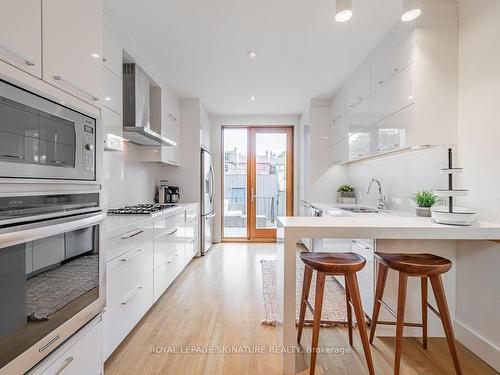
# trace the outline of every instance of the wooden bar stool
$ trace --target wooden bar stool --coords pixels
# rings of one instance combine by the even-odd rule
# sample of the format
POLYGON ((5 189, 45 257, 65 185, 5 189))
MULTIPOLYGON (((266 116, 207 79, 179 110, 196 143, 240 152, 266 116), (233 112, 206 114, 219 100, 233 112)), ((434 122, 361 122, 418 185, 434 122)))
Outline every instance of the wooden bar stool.
POLYGON ((441 276, 451 268, 452 261, 432 254, 412 254, 382 253, 376 252, 375 256, 379 264, 379 269, 375 294, 375 299, 370 334, 370 343, 373 343, 377 324, 390 325, 396 325, 396 346, 394 370, 395 375, 399 374, 402 348, 403 332, 404 326, 421 327, 423 335, 423 348, 427 349, 427 307, 441 319, 457 375, 462 374, 456 350, 454 334, 441 276), (422 323, 408 323, 404 321, 407 284, 407 279, 411 276, 421 278, 421 295, 422 323), (387 276, 388 269, 399 271, 397 314, 382 300, 387 276), (378 321, 379 312, 382 305, 396 318, 396 322, 378 321), (427 302, 427 282, 429 278, 431 283, 437 304, 438 310, 427 302))
POLYGON ((299 320, 297 342, 300 343, 305 318, 306 306, 310 309, 313 314, 313 334, 311 348, 310 374, 313 375, 315 371, 321 319, 325 279, 326 275, 341 275, 345 277, 346 283, 346 291, 347 309, 349 333, 349 342, 351 346, 353 345, 352 336, 352 319, 351 304, 354 309, 358 325, 368 369, 370 374, 374 375, 374 370, 360 295, 357 281, 356 272, 360 271, 364 266, 366 261, 363 257, 355 253, 349 253, 301 252, 300 257, 305 264, 304 277, 299 320), (313 270, 317 270, 317 275, 315 301, 314 310, 308 301, 309 291, 311 283, 313 270))

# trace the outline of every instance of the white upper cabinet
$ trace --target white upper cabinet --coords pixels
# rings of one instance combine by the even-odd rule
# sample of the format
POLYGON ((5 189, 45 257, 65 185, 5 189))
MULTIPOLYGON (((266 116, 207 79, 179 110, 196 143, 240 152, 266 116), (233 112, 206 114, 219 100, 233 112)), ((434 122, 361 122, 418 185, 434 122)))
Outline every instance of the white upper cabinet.
POLYGON ((104 66, 121 79, 122 79, 123 55, 122 48, 119 42, 113 32, 105 25, 103 32, 104 32, 103 39, 103 54, 102 59, 104 66))
POLYGON ((43 80, 97 107, 102 105, 102 63, 103 23, 102 0, 43 0, 42 5, 42 32, 43 52, 43 80))
POLYGON ((349 84, 347 90, 347 100, 348 110, 353 108, 369 97, 370 93, 370 67, 369 65, 362 68, 355 75, 352 80, 349 84))
POLYGON ((344 117, 339 118, 330 125, 330 138, 331 144, 334 144, 339 142, 349 137, 349 129, 347 116, 346 116, 344 117))
POLYGON ((405 68, 400 72, 386 84, 371 96, 371 123, 375 123, 389 116, 414 102, 413 77, 413 63, 405 68))
POLYGON ((344 119, 346 124, 348 134, 358 133, 362 132, 366 132, 368 127, 370 126, 370 101, 364 101, 346 115, 344 119))
POLYGON ((330 117, 331 164, 345 161, 346 147, 348 151, 348 160, 353 160, 402 149, 432 146, 451 146, 456 144, 458 81, 458 25, 456 4, 427 2, 424 14, 415 21, 397 25, 333 98, 330 117), (347 91, 347 109, 346 113, 339 109, 345 98, 347 91), (347 142, 343 142, 347 133, 349 136, 347 142))
POLYGON ((122 109, 123 104, 122 95, 122 79, 109 70, 106 67, 103 71, 103 106, 108 108, 119 114, 123 114, 122 109))
POLYGON ((394 77, 411 63, 413 62, 413 39, 414 24, 410 23, 409 25, 404 25, 399 33, 395 35, 377 52, 371 65, 372 67, 372 77, 371 92, 374 92, 389 82, 394 77))
POLYGON ((1 3, 0 20, 0 59, 41 79, 41 69, 42 65, 41 38, 41 0, 3 0, 1 3))

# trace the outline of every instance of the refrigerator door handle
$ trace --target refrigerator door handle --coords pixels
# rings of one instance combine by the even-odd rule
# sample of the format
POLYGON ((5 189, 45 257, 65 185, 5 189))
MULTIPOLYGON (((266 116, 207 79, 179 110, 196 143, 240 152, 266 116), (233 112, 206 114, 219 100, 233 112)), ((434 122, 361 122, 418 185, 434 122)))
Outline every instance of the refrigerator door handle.
POLYGON ((214 193, 215 189, 214 174, 213 169, 211 164, 209 169, 210 173, 210 202, 213 203, 214 193))

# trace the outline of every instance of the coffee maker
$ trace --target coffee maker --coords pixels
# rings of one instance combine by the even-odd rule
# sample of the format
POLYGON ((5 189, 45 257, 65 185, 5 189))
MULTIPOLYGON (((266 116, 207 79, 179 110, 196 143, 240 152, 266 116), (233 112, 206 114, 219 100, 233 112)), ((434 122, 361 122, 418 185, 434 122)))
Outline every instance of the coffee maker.
POLYGON ((161 204, 163 204, 167 203, 168 187, 168 180, 161 180, 159 181, 158 194, 156 201, 161 204))
POLYGON ((157 201, 161 204, 167 204, 165 203, 175 204, 179 202, 180 198, 179 186, 168 186, 168 180, 160 180, 159 184, 158 193, 158 197, 157 201))
POLYGON ((174 204, 179 203, 180 199, 180 195, 179 188, 178 186, 169 186, 167 190, 167 193, 166 198, 167 202, 165 203, 169 203, 174 204))

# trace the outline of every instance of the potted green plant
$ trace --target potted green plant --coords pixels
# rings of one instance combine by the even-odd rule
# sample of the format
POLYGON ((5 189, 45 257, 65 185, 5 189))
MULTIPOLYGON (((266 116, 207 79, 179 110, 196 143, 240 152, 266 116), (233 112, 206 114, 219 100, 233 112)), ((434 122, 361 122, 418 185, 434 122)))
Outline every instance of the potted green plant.
POLYGON ((356 197, 354 189, 352 186, 346 184, 338 187, 337 191, 339 195, 338 199, 338 203, 347 204, 355 204, 356 202, 356 197))
POLYGON ((416 204, 416 212, 417 216, 426 217, 431 217, 431 212, 430 208, 434 205, 439 201, 439 197, 430 191, 422 190, 423 191, 418 191, 409 198, 416 204))

